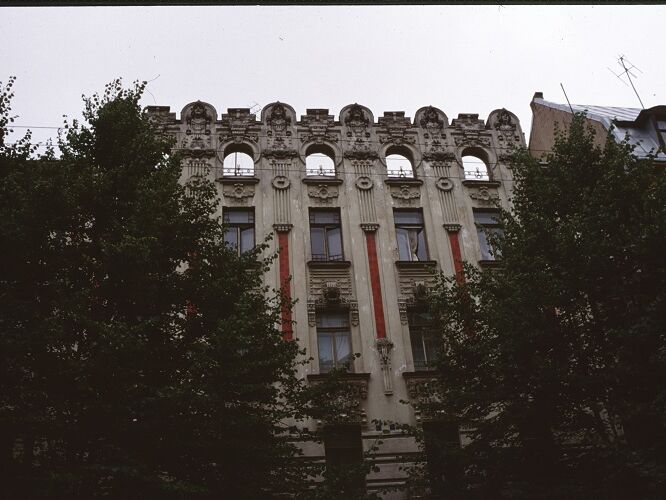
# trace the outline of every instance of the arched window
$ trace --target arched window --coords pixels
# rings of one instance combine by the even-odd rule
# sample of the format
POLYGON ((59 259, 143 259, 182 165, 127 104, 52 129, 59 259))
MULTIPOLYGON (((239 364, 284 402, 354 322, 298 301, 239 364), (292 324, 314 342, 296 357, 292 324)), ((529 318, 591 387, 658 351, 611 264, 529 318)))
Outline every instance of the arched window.
POLYGON ((410 152, 404 148, 396 147, 389 147, 386 152, 386 157, 387 173, 388 177, 397 178, 414 178, 414 166, 412 161, 410 152))
POLYGON ((252 156, 253 152, 249 146, 241 145, 233 145, 226 148, 223 164, 223 176, 254 176, 254 160, 252 156))
POLYGON ((462 161, 465 180, 476 180, 489 181, 489 172, 487 164, 479 155, 471 154, 472 153, 462 155, 462 161))
POLYGON ((306 176, 336 176, 334 159, 335 155, 334 152, 328 147, 324 145, 312 145, 306 149, 306 176))

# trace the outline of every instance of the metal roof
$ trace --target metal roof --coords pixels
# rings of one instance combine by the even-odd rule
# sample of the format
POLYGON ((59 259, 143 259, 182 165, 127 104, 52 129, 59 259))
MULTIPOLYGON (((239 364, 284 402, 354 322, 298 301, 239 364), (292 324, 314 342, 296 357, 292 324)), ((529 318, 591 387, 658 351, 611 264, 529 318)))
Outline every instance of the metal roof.
MULTIPOLYGON (((581 112, 587 112, 587 117, 600 123, 609 131, 613 125, 613 133, 617 141, 621 141, 628 137, 630 145, 635 146, 634 154, 639 157, 645 157, 651 152, 657 152, 660 146, 655 130, 649 125, 644 124, 641 126, 636 123, 619 125, 615 122, 634 122, 643 109, 637 108, 614 107, 606 106, 571 104, 574 113, 581 112)), ((532 102, 554 109, 571 113, 570 105, 551 102, 539 97, 535 97, 532 102)), ((656 155, 659 160, 666 160, 666 154, 661 152, 656 155)))

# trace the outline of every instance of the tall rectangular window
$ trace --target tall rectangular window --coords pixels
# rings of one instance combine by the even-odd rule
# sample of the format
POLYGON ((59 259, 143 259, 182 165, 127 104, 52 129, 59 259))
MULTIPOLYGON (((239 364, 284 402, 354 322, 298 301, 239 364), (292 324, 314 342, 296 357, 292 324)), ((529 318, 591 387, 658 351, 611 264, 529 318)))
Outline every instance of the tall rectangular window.
POLYGON ((399 255, 400 261, 424 261, 428 260, 428 255, 426 243, 423 216, 421 210, 394 210, 394 216, 399 255))
POLYGON ((323 312, 317 313, 317 335, 320 373, 325 373, 333 369, 346 369, 351 371, 351 353, 352 355, 348 312, 344 311, 334 312, 323 312))
POLYGON ((502 235, 503 231, 500 226, 500 213, 498 210, 486 209, 474 209, 474 219, 477 226, 477 231, 481 252, 482 260, 499 260, 501 256, 492 246, 488 238, 489 235, 502 235))
POLYGON ((252 250, 255 246, 254 219, 254 208, 224 208, 223 215, 223 221, 228 225, 224 235, 225 242, 237 250, 239 254, 252 250))
POLYGON ((310 209, 310 232, 311 240, 312 260, 317 261, 340 261, 344 260, 342 242, 340 214, 339 209, 327 210, 316 210, 310 209))
POLYGON ((426 370, 434 368, 436 349, 434 342, 432 324, 432 317, 428 312, 422 311, 411 311, 408 315, 408 322, 410 339, 415 370, 426 370))

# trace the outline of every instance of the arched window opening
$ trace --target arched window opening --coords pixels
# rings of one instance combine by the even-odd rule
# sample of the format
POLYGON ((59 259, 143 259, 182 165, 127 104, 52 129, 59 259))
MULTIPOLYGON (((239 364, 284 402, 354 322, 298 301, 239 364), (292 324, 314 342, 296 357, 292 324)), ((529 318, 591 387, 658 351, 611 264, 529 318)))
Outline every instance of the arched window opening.
POLYGON ((327 147, 313 145, 306 149, 306 176, 336 176, 334 157, 334 152, 327 147))
POLYGON ((223 176, 254 176, 254 160, 251 155, 244 151, 240 150, 231 150, 225 154, 223 165, 223 176))
POLYGON ((386 158, 387 173, 388 177, 397 178, 414 178, 414 166, 411 159, 411 154, 405 148, 395 147, 387 148, 385 160, 386 158))
POLYGON ((465 180, 476 180, 489 181, 489 171, 486 162, 477 156, 471 155, 464 155, 462 159, 465 180))

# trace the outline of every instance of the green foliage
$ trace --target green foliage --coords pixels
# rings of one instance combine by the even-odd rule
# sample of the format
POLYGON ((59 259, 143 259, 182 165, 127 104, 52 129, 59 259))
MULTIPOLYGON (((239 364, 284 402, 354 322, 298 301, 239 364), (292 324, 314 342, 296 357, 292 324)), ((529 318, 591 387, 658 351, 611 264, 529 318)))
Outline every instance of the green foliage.
MULTIPOLYGON (((171 153, 172 143, 157 133, 138 105, 145 83, 125 89, 119 79, 106 86, 103 94, 84 99, 84 123, 68 123, 57 144, 62 155, 56 160, 53 148, 35 159, 29 136, 0 149, 0 297, 0 450, 6 493, 11 497, 212 498, 266 498, 301 488, 308 471, 285 469, 285 462, 299 454, 292 441, 298 430, 284 423, 302 420, 314 403, 296 375, 300 353, 295 342, 285 342, 278 328, 283 299, 263 286, 263 276, 273 257, 265 257, 266 244, 240 256, 225 245, 214 184, 201 179, 180 186, 180 159, 171 153)), ((3 132, 9 122, 12 78, 0 94, 0 113, 3 132)))
POLYGON ((460 285, 452 278, 442 277, 431 304, 442 334, 438 370, 440 383, 422 411, 440 412, 469 429, 472 442, 457 453, 464 466, 464 480, 456 494, 461 498, 646 498, 661 498, 666 484, 666 412, 663 385, 666 375, 666 293, 666 266, 662 265, 666 230, 666 170, 651 160, 636 159, 627 143, 615 143, 610 135, 603 148, 595 147, 593 132, 584 128, 584 116, 576 115, 569 130, 558 135, 553 151, 540 163, 523 150, 515 153, 512 166, 516 183, 512 211, 501 211, 504 235, 493 240, 502 257, 502 267, 482 273, 467 265, 465 283, 460 285))

